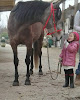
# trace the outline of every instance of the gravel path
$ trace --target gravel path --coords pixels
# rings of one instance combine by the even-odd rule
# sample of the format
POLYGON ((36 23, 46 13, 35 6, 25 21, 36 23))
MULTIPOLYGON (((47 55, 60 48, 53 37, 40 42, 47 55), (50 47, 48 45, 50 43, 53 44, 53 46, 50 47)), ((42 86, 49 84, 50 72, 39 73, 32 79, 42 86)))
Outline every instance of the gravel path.
MULTIPOLYGON (((38 75, 38 70, 35 70, 34 68, 34 74, 30 77, 31 83, 31 85, 30 86, 26 86, 24 85, 26 77, 25 78, 26 72, 26 65, 24 61, 26 52, 26 48, 24 47, 18 47, 19 54, 18 52, 19 60, 19 80, 20 86, 12 86, 12 83, 14 79, 14 73, 13 56, 12 51, 10 46, 8 45, 7 44, 5 48, 0 47, 0 100, 80 100, 80 87, 76 85, 74 89, 66 88, 64 88, 62 87, 64 83, 64 73, 62 68, 62 73, 60 74, 59 75, 58 79, 54 80, 51 79, 50 74, 48 67, 47 60, 47 49, 45 48, 42 49, 43 53, 42 59, 43 73, 45 73, 41 76, 38 75)), ((58 57, 62 49, 53 47, 49 49, 50 59, 50 63, 53 77, 55 78, 56 76, 56 71, 57 67, 58 57)), ((77 55, 77 63, 78 61, 78 53, 77 55)), ((76 66, 77 68, 77 64, 76 62, 76 66)))

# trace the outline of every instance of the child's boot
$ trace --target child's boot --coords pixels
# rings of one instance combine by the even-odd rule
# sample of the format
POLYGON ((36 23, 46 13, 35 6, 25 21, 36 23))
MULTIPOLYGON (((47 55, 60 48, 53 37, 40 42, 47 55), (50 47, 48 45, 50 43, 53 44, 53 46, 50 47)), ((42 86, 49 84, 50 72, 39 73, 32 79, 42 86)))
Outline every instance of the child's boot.
POLYGON ((69 75, 67 74, 65 74, 65 85, 64 83, 63 87, 68 87, 69 85, 69 75))
POLYGON ((70 88, 74 88, 74 74, 70 74, 70 88))

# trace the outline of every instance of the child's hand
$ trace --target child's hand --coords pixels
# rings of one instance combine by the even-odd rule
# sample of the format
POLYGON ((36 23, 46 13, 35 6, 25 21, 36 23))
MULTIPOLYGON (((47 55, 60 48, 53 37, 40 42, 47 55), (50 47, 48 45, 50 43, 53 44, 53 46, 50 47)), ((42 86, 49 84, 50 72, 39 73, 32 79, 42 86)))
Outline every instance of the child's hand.
POLYGON ((64 42, 65 48, 66 46, 66 49, 69 44, 66 39, 64 42))
POLYGON ((60 64, 62 62, 62 58, 60 56, 59 60, 60 64))

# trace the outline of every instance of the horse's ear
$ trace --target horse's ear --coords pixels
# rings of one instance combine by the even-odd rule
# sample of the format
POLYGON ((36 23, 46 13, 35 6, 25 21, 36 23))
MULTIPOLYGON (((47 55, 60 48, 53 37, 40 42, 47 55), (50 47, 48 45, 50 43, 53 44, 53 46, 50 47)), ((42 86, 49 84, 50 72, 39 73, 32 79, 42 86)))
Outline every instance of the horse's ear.
POLYGON ((56 4, 54 5, 59 6, 61 3, 67 1, 65 0, 56 0, 51 3, 56 4))

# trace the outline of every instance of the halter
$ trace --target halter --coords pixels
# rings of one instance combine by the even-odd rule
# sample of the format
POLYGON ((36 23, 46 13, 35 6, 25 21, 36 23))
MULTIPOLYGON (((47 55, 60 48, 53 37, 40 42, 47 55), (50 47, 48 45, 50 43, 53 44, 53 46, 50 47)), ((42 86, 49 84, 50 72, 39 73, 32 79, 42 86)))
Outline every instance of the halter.
POLYGON ((55 33, 56 32, 62 31, 62 29, 58 30, 56 30, 55 18, 54 14, 54 10, 57 10, 55 9, 54 8, 52 2, 51 5, 51 11, 49 16, 46 22, 44 28, 43 26, 43 31, 45 29, 51 16, 51 14, 53 14, 53 18, 54 28, 55 31, 51 33, 47 33, 47 35, 50 35, 55 33))

